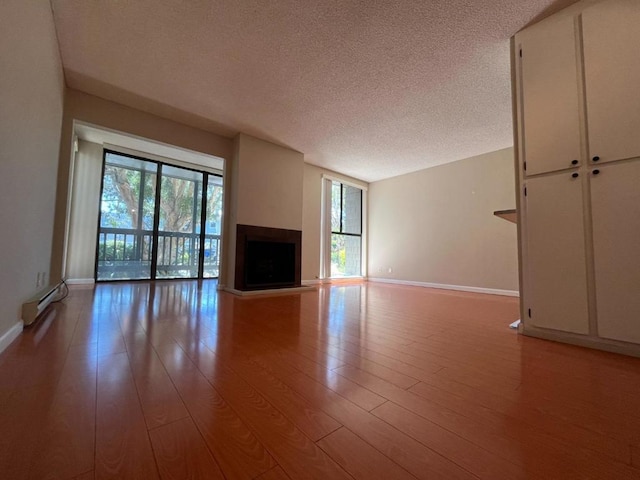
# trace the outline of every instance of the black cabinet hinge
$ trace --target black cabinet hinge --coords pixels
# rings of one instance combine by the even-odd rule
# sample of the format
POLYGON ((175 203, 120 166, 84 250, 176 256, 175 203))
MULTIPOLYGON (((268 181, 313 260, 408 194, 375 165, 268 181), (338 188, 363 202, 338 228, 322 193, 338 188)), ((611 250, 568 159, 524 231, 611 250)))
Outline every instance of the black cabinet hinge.
POLYGON ((520 49, 519 51, 519 55, 522 59, 523 54, 522 56, 522 49, 520 49))
POLYGON ((525 172, 527 169, 527 165, 526 161, 524 162, 523 163, 523 168, 525 172))
POLYGON ((525 187, 524 190, 524 195, 527 196, 527 187, 525 187))
POLYGON ((531 312, 531 308, 529 308, 528 311, 528 316, 530 319, 532 314, 531 312))

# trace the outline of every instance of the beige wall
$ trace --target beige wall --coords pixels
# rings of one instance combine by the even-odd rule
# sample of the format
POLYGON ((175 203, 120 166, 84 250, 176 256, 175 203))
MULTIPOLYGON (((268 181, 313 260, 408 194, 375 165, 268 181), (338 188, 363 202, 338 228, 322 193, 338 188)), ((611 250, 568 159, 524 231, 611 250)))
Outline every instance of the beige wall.
POLYGON ((234 152, 225 172, 225 180, 230 187, 226 197, 227 202, 223 251, 223 258, 225 262, 224 274, 220 279, 220 286, 233 287, 235 280, 235 232, 238 224, 295 230, 302 230, 302 210, 304 163, 304 154, 245 134, 239 134, 234 140, 234 152))
POLYGON ((237 223, 249 225, 296 230, 302 230, 302 204, 304 157, 302 153, 244 134, 239 134, 239 161, 237 173, 237 223))
POLYGON ((0 220, 3 230, 0 241, 0 338, 19 320, 21 303, 37 291, 36 280, 38 272, 49 272, 54 205, 56 190, 55 178, 57 167, 64 93, 64 82, 50 6, 48 2, 16 0, 3 0, 0 4, 0 199, 0 220))
POLYGON ((227 162, 224 174, 224 199, 223 232, 220 257, 222 262, 219 279, 219 287, 233 287, 235 278, 236 231, 238 203, 238 196, 234 193, 238 191, 238 174, 239 164, 240 134, 234 138, 231 160, 227 162))
POLYGON ((366 188, 368 183, 328 170, 309 164, 304 164, 304 173, 303 209, 302 222, 302 281, 315 281, 320 277, 321 253, 321 235, 322 197, 322 175, 328 175, 366 188))
POLYGON ((370 184, 369 193, 369 276, 409 281, 516 291, 518 287, 516 226, 494 216, 492 211, 515 208, 514 166, 513 149, 510 148, 370 184))
POLYGON ((56 209, 51 268, 51 275, 54 280, 61 278, 66 225, 70 163, 73 138, 73 120, 79 120, 84 122, 199 152, 229 159, 232 153, 233 141, 225 137, 159 117, 90 95, 67 88, 65 97, 64 112, 60 150, 60 160, 57 178, 58 192, 56 199, 56 209))

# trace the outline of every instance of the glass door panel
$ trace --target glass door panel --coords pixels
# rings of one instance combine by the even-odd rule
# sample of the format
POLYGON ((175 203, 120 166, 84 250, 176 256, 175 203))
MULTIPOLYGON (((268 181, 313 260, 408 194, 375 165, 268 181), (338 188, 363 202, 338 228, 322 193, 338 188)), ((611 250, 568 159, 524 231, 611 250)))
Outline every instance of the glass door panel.
POLYGON ((204 244, 204 251, 203 274, 203 278, 217 278, 219 275, 219 262, 220 242, 222 218, 222 205, 223 193, 222 178, 214 175, 208 175, 207 190, 206 213, 204 244))
POLYGON ((361 260, 362 256, 361 247, 361 237, 341 234, 332 233, 331 238, 331 276, 335 277, 361 276, 361 260))
POLYGON ((202 192, 203 173, 163 164, 161 174, 158 231, 157 235, 156 278, 198 278, 202 192))
POLYGON ((151 279, 151 255, 157 168, 155 163, 120 155, 110 152, 105 152, 105 158, 97 248, 96 269, 96 280, 151 279))

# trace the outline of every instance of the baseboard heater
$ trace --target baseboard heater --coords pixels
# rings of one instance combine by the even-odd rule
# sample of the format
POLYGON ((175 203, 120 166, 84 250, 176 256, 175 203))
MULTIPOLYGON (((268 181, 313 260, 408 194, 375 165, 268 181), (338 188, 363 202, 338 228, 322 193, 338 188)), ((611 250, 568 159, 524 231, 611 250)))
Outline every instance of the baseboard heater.
POLYGON ((51 285, 43 289, 22 305, 22 319, 25 326, 32 324, 55 298, 60 289, 61 283, 52 286, 51 285))

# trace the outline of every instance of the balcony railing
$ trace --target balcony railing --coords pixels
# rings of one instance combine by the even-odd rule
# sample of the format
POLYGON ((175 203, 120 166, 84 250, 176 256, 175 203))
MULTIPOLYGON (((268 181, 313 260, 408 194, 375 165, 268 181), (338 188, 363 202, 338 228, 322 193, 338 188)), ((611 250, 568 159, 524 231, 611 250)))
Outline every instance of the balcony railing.
MULTIPOLYGON (((153 231, 145 230, 100 227, 99 231, 97 259, 98 280, 135 279, 149 279, 151 275, 153 231)), ((201 238, 199 233, 166 232, 160 231, 158 235, 158 250, 156 272, 156 278, 197 278, 201 238)), ((203 278, 219 277, 219 257, 220 235, 204 234, 204 255, 203 278)))

